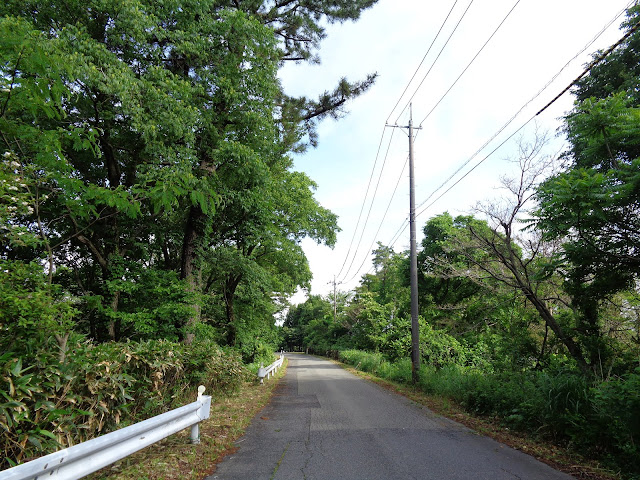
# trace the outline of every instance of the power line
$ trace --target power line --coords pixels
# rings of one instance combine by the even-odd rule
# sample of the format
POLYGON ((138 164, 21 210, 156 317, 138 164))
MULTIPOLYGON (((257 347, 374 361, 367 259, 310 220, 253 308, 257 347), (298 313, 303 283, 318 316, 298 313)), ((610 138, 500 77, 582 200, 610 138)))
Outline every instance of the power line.
MULTIPOLYGON (((391 205, 394 198, 403 175, 409 161, 409 157, 408 155, 398 178, 390 199, 376 232, 373 236, 374 240, 372 241, 362 262, 354 275, 350 279, 342 283, 348 283, 354 280, 362 269, 374 244, 383 225, 391 205)), ((414 136, 414 140, 417 138, 421 130, 417 130, 414 136)), ((372 266, 366 273, 370 273, 374 266, 372 266)), ((396 240, 395 240, 388 246, 392 247, 396 240)), ((400 228, 404 226, 406 230, 406 226, 402 224, 400 228)), ((397 234, 400 230, 400 229, 395 233, 397 234)), ((404 220, 408 220, 408 216, 407 218, 404 220)))
MULTIPOLYGON (((432 63, 429 69, 416 89, 400 114, 402 114, 418 91, 429 74, 469 10, 475 0, 471 0, 438 54, 436 58, 432 63)), ((383 138, 382 135, 376 158, 376 162, 372 171, 361 209, 348 250, 338 276, 339 277, 344 269, 353 245, 353 241, 357 233, 357 229, 360 223, 362 213, 366 204, 366 200, 373 176, 383 138)), ((399 104, 422 64, 426 58, 432 47, 449 18, 458 1, 456 0, 442 24, 437 34, 425 55, 390 113, 389 118, 399 104)), ((346 274, 342 278, 346 278, 350 271, 354 261, 357 255, 357 251, 363 236, 369 216, 368 214, 362 229, 359 241, 346 274)), ((373 199, 369 210, 369 214, 373 204, 373 199)))
POLYGON ((352 277, 345 283, 348 283, 355 279, 358 274, 364 265, 373 246, 377 238, 391 205, 394 198, 403 175, 406 169, 409 157, 407 157, 402 170, 399 176, 395 186, 394 190, 388 203, 384 214, 381 220, 377 230, 373 237, 374 239, 369 247, 367 251, 367 255, 364 257, 363 261, 353 277, 352 277))
MULTIPOLYGON (((602 36, 603 33, 637 0, 632 0, 625 8, 603 27, 603 29, 560 69, 544 87, 518 110, 491 138, 466 161, 419 205, 418 208, 425 204, 435 193, 446 185, 451 180, 515 120, 519 114, 545 91, 561 74, 568 66, 602 36)), ((534 115, 468 171, 452 185, 432 202, 419 212, 416 217, 422 214, 469 175, 499 149, 532 121, 535 116, 534 115)), ((492 34, 463 71, 422 121, 421 125, 435 109, 479 55, 503 24, 515 8, 521 2, 518 0, 492 34)), ((438 59, 472 4, 472 0, 444 45, 436 58, 409 100, 407 106, 416 94, 438 59)), ((388 246, 393 247, 407 227, 406 217, 389 242, 388 246)), ((394 112, 416 74, 429 52, 433 44, 433 42, 427 53, 413 75, 389 116, 394 112)), ((383 217, 383 222, 387 214, 392 200, 395 194, 401 177, 397 181, 396 187, 383 217)), ((626 36, 621 39, 618 43, 608 50, 611 50, 624 41, 633 32, 629 32, 626 36)), ((370 250, 373 245, 382 225, 382 222, 374 236, 374 240, 371 244, 370 250)), ((358 269, 359 273, 368 257, 368 253, 358 269)), ((634 31, 640 27, 640 23, 632 27, 634 31)), ((356 274, 347 282, 350 282, 358 275, 356 274)), ((574 80, 573 84, 585 74, 574 80)), ((401 173, 402 175, 406 166, 406 162, 401 173)), ((571 86, 570 86, 561 93, 565 93, 571 86)), ((400 115, 407 109, 406 105, 400 115)), ((451 13, 450 11, 445 23, 451 13)), ((589 67, 593 68, 594 64, 589 67)), ((374 268, 372 267, 369 272, 374 268)), ((370 206, 369 214, 371 210, 370 206)))
POLYGON ((492 39, 508 18, 515 9, 521 0, 517 0, 516 2, 494 31, 482 46, 460 74, 447 90, 420 123, 420 127, 424 122, 438 106, 444 99, 470 67, 474 62, 487 45, 492 39))
POLYGON ((462 22, 471 6, 475 2, 472 0, 469 4, 456 24, 453 30, 447 39, 445 43, 432 63, 429 69, 422 79, 420 83, 415 90, 398 116, 395 123, 398 123, 400 117, 408 107, 422 85, 440 57, 444 50, 462 22))
MULTIPOLYGON (((419 204, 417 208, 422 207, 433 195, 442 188, 450 181, 483 150, 501 133, 516 119, 518 115, 543 93, 562 73, 566 68, 598 40, 612 24, 622 16, 628 7, 621 11, 603 27, 597 35, 589 42, 561 68, 536 94, 532 97, 494 134, 470 157, 462 164, 423 201, 419 204)), ((633 0, 628 6, 636 2, 633 0)))
POLYGON ((406 217, 403 221, 399 228, 394 235, 389 243, 390 248, 391 246, 392 248, 399 239, 402 234, 406 229, 408 225, 408 217, 406 217))
MULTIPOLYGON (((346 255, 340 270, 337 276, 340 277, 348 259, 354 241, 364 208, 375 169, 380 150, 384 136, 385 127, 381 136, 376 157, 362 205, 350 244, 346 255)), ((453 5, 446 17, 419 65, 418 66, 387 118, 387 122, 399 104, 426 58, 445 25, 459 0, 455 0, 453 5)), ((471 0, 471 2, 458 22, 454 30, 438 55, 438 58, 467 12, 474 0, 471 0)), ((418 90, 426 78, 426 74, 418 87, 418 90)), ((430 72, 437 60, 437 57, 429 70, 430 72)), ((364 223, 362 233, 366 227, 366 222, 364 223)), ((411 98, 416 95, 417 89, 416 90, 411 98)), ((354 260, 357 252, 357 249, 354 255, 354 260)), ((344 277, 348 275, 348 270, 344 277)), ((407 108, 405 107, 403 111, 407 108)))
POLYGON ((531 117, 531 118, 515 131, 488 154, 475 165, 461 177, 452 185, 440 195, 432 202, 419 212, 416 217, 423 213, 434 204, 441 198, 458 184, 472 172, 481 164, 485 161, 526 126, 537 116, 535 115, 531 117))
POLYGON ((542 109, 533 116, 519 128, 508 137, 486 156, 475 165, 444 192, 415 216, 417 216, 421 214, 429 208, 465 178, 487 159, 527 125, 537 116, 544 111, 567 91, 596 65, 609 55, 612 51, 636 31, 640 28, 640 22, 638 22, 617 42, 606 50, 605 52, 591 62, 579 77, 576 79, 566 88, 542 109))
POLYGON ((592 61, 578 77, 574 80, 552 100, 535 115, 538 115, 544 111, 555 102, 573 86, 611 53, 622 43, 640 28, 640 22, 638 22, 618 41, 597 58, 592 61))
POLYGON ((341 281, 348 276, 350 272, 358 252, 372 209, 379 186, 389 153, 390 148, 391 144, 395 131, 392 130, 386 152, 380 172, 372 198, 370 206, 362 229, 361 234, 349 267, 343 277, 341 281))
POLYGON ((446 17, 442 23, 438 31, 418 66, 397 101, 387 118, 387 123, 389 123, 389 120, 395 110, 398 106, 404 95, 407 91, 413 80, 427 57, 440 34, 446 24, 458 1, 459 0, 455 0, 451 8, 446 17))
MULTIPOLYGON (((376 155, 374 163, 369 180, 363 201, 358 218, 350 244, 346 255, 340 270, 336 277, 340 277, 341 274, 345 266, 347 261, 360 223, 361 217, 365 207, 367 198, 372 181, 384 138, 384 134, 387 127, 385 126, 382 131, 379 144, 376 155)), ((363 227, 363 232, 366 225, 366 221, 363 227)), ((393 130, 392 135, 393 137, 393 130)))

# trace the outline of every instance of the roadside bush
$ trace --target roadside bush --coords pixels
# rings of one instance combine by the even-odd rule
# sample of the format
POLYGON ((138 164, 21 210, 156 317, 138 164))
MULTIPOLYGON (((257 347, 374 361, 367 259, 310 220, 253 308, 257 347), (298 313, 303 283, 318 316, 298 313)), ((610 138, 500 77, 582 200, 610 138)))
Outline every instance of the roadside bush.
POLYGON ((0 441, 2 448, 2 460, 0 464, 0 469, 4 469, 16 463, 20 462, 34 452, 54 449, 58 444, 56 437, 51 431, 42 428, 48 419, 42 417, 54 417, 55 404, 50 400, 50 395, 44 392, 41 383, 28 368, 23 367, 21 359, 13 357, 9 351, 0 356, 0 427, 3 432, 0 441))
POLYGON ((615 468, 620 468, 627 472, 633 472, 634 478, 640 479, 640 368, 636 368, 635 372, 600 383, 591 390, 593 414, 582 430, 583 434, 582 441, 577 438, 575 440, 605 458, 607 462, 615 468))
POLYGON ((437 330, 428 324, 421 326, 420 337, 420 350, 421 356, 424 362, 437 368, 452 364, 463 365, 467 362, 468 348, 466 348, 456 339, 442 330, 437 330))
POLYGON ((0 356, 0 427, 4 432, 0 440, 3 456, 0 469, 48 453, 60 447, 66 447, 164 412, 195 400, 197 385, 202 384, 207 387, 207 394, 215 396, 237 389, 244 380, 248 379, 248 372, 237 353, 223 349, 211 341, 195 342, 191 345, 160 340, 136 343, 109 343, 97 345, 85 341, 78 343, 69 350, 65 364, 59 363, 56 355, 42 352, 28 361, 8 352, 0 356))
POLYGON ((351 365, 360 370, 373 373, 382 360, 382 355, 380 354, 371 353, 359 350, 344 350, 339 353, 341 362, 351 365))

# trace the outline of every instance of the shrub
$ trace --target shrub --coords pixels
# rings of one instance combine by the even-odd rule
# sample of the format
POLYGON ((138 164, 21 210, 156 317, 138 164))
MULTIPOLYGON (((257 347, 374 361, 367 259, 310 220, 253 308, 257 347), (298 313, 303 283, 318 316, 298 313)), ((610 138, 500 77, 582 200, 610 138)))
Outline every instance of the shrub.
POLYGON ((589 422, 584 426, 585 442, 592 450, 597 451, 614 467, 622 468, 640 478, 640 402, 640 368, 636 368, 635 372, 627 375, 600 383, 592 389, 593 414, 589 422))
POLYGON ((66 447, 164 412, 181 405, 194 401, 196 388, 200 384, 207 386, 207 393, 216 396, 236 389, 249 375, 237 353, 223 349, 209 341, 195 342, 191 345, 160 340, 136 343, 109 343, 97 345, 85 341, 78 343, 70 351, 64 364, 60 364, 54 355, 44 352, 30 359, 29 365, 18 356, 7 353, 0 356, 0 427, 5 433, 0 439, 3 454, 2 469, 31 457, 49 453, 58 447, 66 447))
POLYGON ((452 364, 465 365, 469 351, 456 339, 442 330, 433 329, 430 324, 421 325, 420 338, 420 350, 421 356, 424 362, 437 368, 452 364))

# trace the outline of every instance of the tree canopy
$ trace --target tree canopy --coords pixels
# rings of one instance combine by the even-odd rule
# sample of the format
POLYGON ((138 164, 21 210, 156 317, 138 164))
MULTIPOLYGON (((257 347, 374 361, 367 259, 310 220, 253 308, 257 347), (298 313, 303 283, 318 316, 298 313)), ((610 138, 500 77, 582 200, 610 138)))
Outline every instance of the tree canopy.
MULTIPOLYGON (((548 179, 538 191, 540 207, 537 213, 538 221, 547 238, 560 240, 564 248, 558 258, 566 271, 566 287, 571 293, 575 307, 579 310, 586 330, 598 330, 599 310, 605 301, 619 292, 634 288, 638 278, 640 242, 640 145, 638 81, 640 73, 637 60, 640 50, 640 37, 636 32, 580 80, 575 89, 576 101, 574 108, 565 118, 565 130, 570 148, 563 154, 567 169, 548 179)), ((629 30, 638 22, 640 10, 635 6, 628 11, 624 29, 629 30)))
POLYGON ((277 71, 285 61, 317 61, 325 23, 354 20, 376 0, 281 2, 199 0, 149 1, 9 1, 0 6, 1 60, 0 118, 2 155, 2 263, 8 268, 44 262, 48 284, 73 306, 76 329, 97 340, 159 338, 190 339, 204 328, 213 328, 220 341, 235 344, 237 327, 274 329, 274 316, 299 286, 307 286, 312 276, 299 242, 306 237, 333 246, 337 229, 337 217, 314 199, 315 184, 305 174, 293 171, 290 154, 316 142, 315 125, 326 116, 340 117, 348 101, 371 87, 376 75, 351 83, 345 79, 317 99, 290 97, 277 80, 277 71), (253 321, 237 317, 236 299, 262 307, 243 310, 253 321))

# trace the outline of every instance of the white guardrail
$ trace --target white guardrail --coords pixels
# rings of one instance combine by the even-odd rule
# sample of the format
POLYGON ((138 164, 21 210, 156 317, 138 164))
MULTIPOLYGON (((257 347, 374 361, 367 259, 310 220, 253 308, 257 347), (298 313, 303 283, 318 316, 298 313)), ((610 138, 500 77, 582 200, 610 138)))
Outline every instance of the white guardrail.
POLYGON ((284 355, 285 354, 281 353, 278 359, 272 364, 265 368, 262 363, 258 371, 258 376, 262 385, 265 377, 268 379, 277 372, 278 369, 282 366, 284 359, 284 355))
POLYGON ((205 387, 201 385, 198 389, 198 396, 195 402, 99 437, 0 472, 0 480, 34 480, 47 478, 59 480, 64 479, 72 480, 81 478, 160 440, 191 426, 191 443, 199 443, 199 422, 208 418, 210 414, 211 397, 203 395, 205 387))

